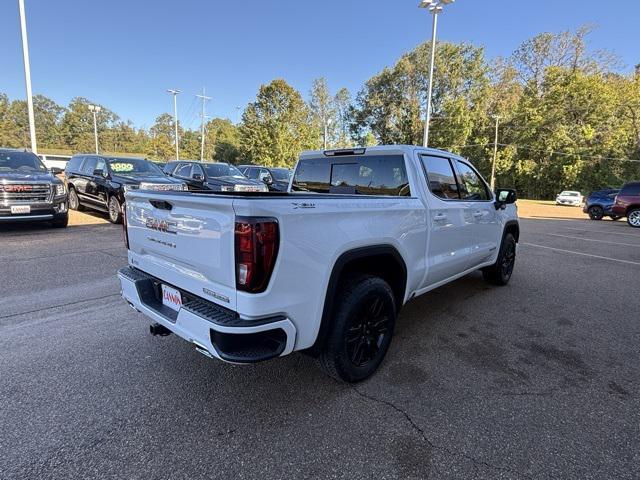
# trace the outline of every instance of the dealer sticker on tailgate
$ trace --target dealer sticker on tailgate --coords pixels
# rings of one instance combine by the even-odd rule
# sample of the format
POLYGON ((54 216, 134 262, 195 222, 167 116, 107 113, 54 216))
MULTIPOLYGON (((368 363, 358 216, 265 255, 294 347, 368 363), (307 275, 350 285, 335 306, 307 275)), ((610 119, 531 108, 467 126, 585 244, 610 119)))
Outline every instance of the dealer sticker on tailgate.
POLYGON ((162 304, 178 312, 182 306, 182 300, 181 293, 177 290, 173 288, 163 284, 161 285, 162 291, 162 304))

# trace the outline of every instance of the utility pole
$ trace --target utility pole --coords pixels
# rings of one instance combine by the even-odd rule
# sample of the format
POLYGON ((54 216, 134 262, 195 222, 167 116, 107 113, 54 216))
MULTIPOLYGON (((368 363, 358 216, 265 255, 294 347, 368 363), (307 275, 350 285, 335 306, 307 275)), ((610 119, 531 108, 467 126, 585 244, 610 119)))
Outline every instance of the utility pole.
POLYGON ((433 79, 435 55, 438 16, 443 10, 443 6, 454 2, 456 0, 421 0, 418 8, 423 8, 428 9, 433 16, 430 61, 430 65, 428 86, 426 118, 425 121, 423 143, 424 147, 428 147, 430 123, 432 107, 431 108, 432 101, 433 79))
POLYGON ((37 146, 34 111, 32 92, 29 55, 26 22, 26 17, 25 13, 24 0, 18 0, 22 42, 25 79, 27 100, 29 122, 31 146, 31 149, 34 154, 37 154, 37 146))
POLYGON ((97 113, 101 112, 101 107, 96 105, 88 105, 89 110, 93 113, 94 132, 95 144, 95 151, 97 155, 99 152, 98 131, 97 133, 97 113))
POLYGON ((331 119, 326 117, 322 120, 324 120, 324 150, 326 151, 328 148, 328 128, 331 123, 331 119))
POLYGON ((202 95, 195 95, 202 100, 201 123, 201 150, 200 161, 204 161, 204 155, 205 133, 205 105, 207 100, 211 100, 211 97, 205 96, 205 89, 203 86, 203 91, 202 95))
POLYGON ((494 153, 492 165, 491 180, 490 182, 492 191, 495 191, 495 171, 497 159, 498 143, 499 121, 501 117, 498 115, 494 115, 493 117, 495 120, 495 126, 494 149, 494 153))
POLYGON ((177 100, 177 96, 180 92, 180 90, 174 89, 167 89, 167 92, 173 95, 174 111, 174 137, 176 160, 179 160, 179 146, 178 125, 178 121, 177 100))

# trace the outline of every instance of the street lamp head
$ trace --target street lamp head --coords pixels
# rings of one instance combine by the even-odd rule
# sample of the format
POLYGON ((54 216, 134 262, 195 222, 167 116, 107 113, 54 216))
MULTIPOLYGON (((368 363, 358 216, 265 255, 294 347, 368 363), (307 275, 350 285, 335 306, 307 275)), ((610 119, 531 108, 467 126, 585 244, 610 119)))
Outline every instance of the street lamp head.
POLYGON ((95 107, 94 105, 88 105, 88 109, 91 111, 94 111, 95 107))
POLYGON ((441 3, 445 5, 450 4, 455 2, 455 0, 440 0, 441 3))
POLYGON ((420 7, 418 8, 429 8, 436 2, 433 0, 421 0, 418 6, 420 7))

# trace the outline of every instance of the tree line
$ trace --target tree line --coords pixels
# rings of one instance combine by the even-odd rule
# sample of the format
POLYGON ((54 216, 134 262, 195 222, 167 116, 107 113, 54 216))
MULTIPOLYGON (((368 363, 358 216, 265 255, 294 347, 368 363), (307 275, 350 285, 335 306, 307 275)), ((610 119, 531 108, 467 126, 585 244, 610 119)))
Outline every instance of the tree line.
MULTIPOLYGON (((487 60, 483 48, 466 43, 437 43, 430 145, 469 157, 488 178, 494 154, 495 131, 498 126, 497 185, 517 188, 522 197, 549 198, 566 188, 585 192, 607 186, 618 186, 629 180, 640 179, 640 66, 631 74, 620 73, 619 61, 612 53, 589 49, 589 28, 583 27, 573 32, 543 33, 521 44, 510 57, 487 60)), ((218 117, 207 122, 205 130, 205 160, 292 167, 300 151, 323 148, 325 137, 329 148, 399 143, 422 144, 430 43, 426 42, 400 57, 396 63, 369 79, 354 98, 346 88, 331 92, 324 77, 314 81, 307 98, 281 78, 260 87, 255 100, 247 105, 238 124, 218 117)), ((93 120, 88 98, 74 98, 66 108, 39 94, 34 99, 39 148, 50 153, 90 152, 94 149, 93 120)), ((97 116, 101 150, 109 153, 145 156, 150 159, 167 160, 175 156, 173 116, 162 113, 148 130, 137 128, 104 106, 97 116)), ((21 147, 30 145, 26 102, 0 94, 0 146, 21 147)), ((200 131, 188 129, 179 124, 180 158, 200 158, 200 131)))

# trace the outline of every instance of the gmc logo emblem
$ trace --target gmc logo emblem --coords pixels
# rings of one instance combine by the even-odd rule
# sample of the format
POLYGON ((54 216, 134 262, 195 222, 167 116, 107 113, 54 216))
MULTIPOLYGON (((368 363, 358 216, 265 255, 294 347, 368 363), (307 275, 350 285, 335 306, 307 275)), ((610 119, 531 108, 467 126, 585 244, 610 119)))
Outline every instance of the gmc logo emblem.
POLYGON ((171 228, 175 226, 175 223, 157 219, 152 217, 147 217, 145 224, 146 228, 157 231, 161 232, 166 233, 176 234, 177 232, 171 228))
POLYGON ((17 193, 22 192, 27 192, 32 190, 32 186, 30 185, 5 185, 4 187, 4 191, 7 192, 17 193))

